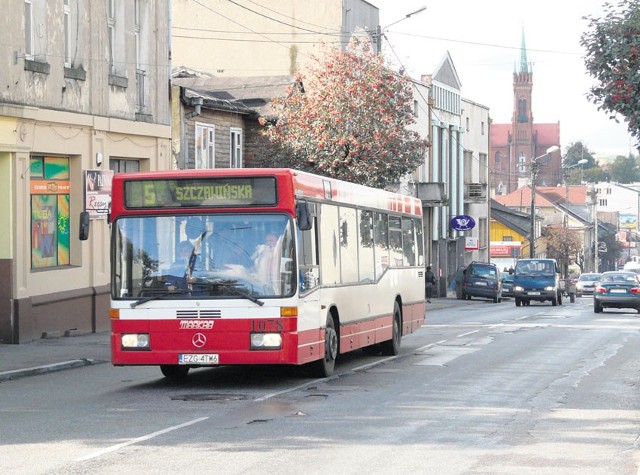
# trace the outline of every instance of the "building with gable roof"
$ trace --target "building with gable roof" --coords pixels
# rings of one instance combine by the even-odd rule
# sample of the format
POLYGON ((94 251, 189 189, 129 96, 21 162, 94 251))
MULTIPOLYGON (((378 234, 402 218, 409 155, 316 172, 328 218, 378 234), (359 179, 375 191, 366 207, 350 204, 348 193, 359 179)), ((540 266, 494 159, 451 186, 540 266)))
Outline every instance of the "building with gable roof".
POLYGON ((427 247, 427 263, 431 265, 440 279, 437 295, 446 296, 447 282, 451 280, 457 267, 464 264, 464 234, 451 228, 449 221, 451 217, 464 214, 464 152, 463 141, 461 83, 451 57, 447 51, 431 75, 422 75, 421 82, 430 88, 430 137, 431 145, 426 163, 417 170, 418 197, 422 199, 425 209, 425 240, 427 247))

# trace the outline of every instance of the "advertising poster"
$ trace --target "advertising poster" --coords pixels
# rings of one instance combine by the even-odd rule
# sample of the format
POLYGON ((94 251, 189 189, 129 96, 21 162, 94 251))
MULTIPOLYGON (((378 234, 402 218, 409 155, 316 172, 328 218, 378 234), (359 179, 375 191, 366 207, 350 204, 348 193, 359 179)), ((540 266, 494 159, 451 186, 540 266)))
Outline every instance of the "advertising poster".
POLYGON ((65 265, 70 264, 70 248, 69 225, 70 201, 69 194, 70 190, 68 158, 60 157, 32 157, 30 161, 31 224, 31 265, 33 269, 65 265))
POLYGON ((89 213, 91 219, 106 219, 108 214, 111 200, 111 189, 114 172, 110 170, 85 170, 85 208, 89 213))
POLYGON ((637 229, 637 218, 635 214, 631 213, 619 213, 619 229, 637 229))
POLYGON ((48 267, 57 265, 56 238, 57 197, 54 195, 32 195, 32 267, 37 268, 48 267))

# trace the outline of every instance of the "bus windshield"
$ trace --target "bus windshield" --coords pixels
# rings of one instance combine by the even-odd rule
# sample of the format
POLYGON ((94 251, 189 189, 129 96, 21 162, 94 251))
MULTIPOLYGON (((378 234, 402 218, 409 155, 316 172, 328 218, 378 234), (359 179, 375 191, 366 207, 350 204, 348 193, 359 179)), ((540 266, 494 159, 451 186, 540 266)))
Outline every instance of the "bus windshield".
POLYGON ((292 296, 296 288, 295 254, 291 220, 283 214, 234 214, 122 217, 113 223, 112 299, 201 299, 205 298, 248 299, 255 301, 260 298, 292 296))

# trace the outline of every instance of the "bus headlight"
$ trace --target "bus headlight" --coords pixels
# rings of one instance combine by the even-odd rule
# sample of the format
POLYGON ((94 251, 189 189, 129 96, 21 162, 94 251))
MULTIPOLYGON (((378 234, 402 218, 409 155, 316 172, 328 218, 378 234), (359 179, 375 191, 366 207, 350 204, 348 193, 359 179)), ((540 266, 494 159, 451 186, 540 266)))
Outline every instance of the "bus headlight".
POLYGON ((522 291, 525 289, 521 286, 514 286, 513 289, 515 291, 522 291))
POLYGON ((251 350, 272 349, 280 349, 282 344, 282 337, 280 333, 251 333, 251 350))
POLYGON ((556 289, 552 286, 546 286, 544 290, 547 291, 553 291, 556 289))
POLYGON ((139 349, 149 349, 149 334, 143 333, 141 334, 121 334, 121 342, 122 348, 139 349))

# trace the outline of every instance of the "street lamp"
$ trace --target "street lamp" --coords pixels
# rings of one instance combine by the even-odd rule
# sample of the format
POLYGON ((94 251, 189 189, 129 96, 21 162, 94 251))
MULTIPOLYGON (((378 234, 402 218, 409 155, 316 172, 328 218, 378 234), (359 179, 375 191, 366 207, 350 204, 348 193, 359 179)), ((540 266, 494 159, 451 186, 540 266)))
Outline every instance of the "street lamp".
POLYGON ((426 6, 422 6, 417 10, 407 14, 403 17, 389 24, 384 27, 378 25, 376 34, 377 44, 377 52, 381 54, 382 48, 382 38, 384 34, 385 30, 392 26, 413 16, 426 10, 427 8, 426 6))
POLYGON ((580 165, 580 166, 585 164, 589 161, 586 159, 582 159, 572 165, 564 167, 565 170, 568 170, 576 167, 580 165))
POLYGON ((529 239, 530 255, 531 259, 535 257, 535 199, 536 181, 538 173, 542 165, 538 160, 545 157, 559 149, 559 147, 554 145, 548 148, 544 154, 534 158, 531 161, 531 221, 530 226, 531 226, 529 239))

